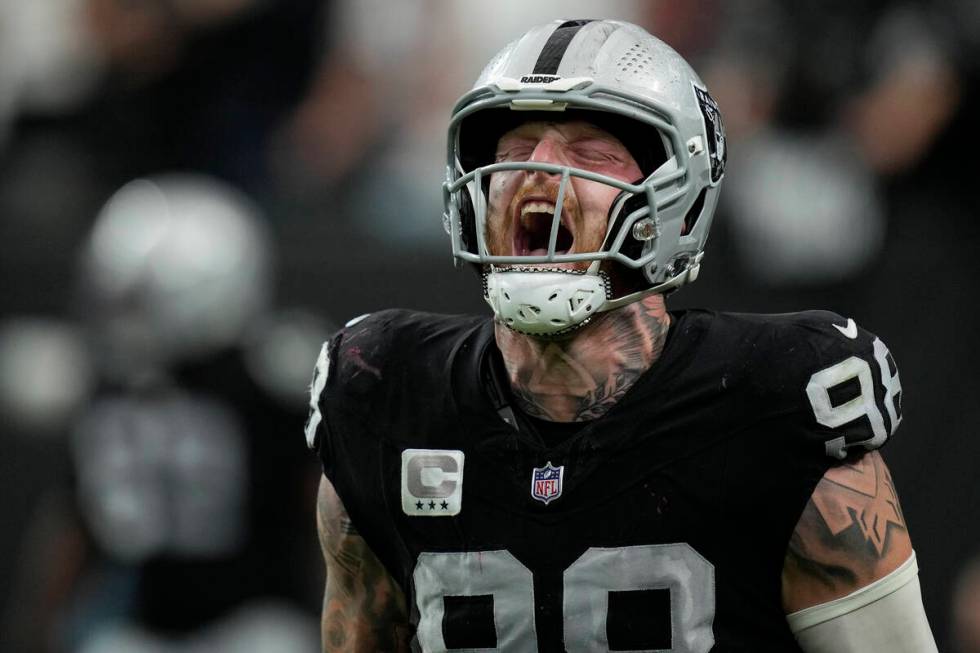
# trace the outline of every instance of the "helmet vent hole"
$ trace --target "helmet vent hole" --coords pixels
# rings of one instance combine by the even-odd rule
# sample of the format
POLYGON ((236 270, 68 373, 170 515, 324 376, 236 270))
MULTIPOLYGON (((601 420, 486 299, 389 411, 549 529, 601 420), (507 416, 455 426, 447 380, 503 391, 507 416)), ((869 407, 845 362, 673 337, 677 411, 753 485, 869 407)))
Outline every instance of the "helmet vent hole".
POLYGON ((510 47, 496 54, 486 66, 486 70, 491 71, 496 70, 506 56, 510 55, 510 47))
POLYGON ((511 298, 509 294, 505 290, 503 293, 505 299, 509 301, 511 298))
POLYGON ((639 43, 635 43, 631 48, 622 55, 617 63, 618 67, 621 72, 636 73, 646 72, 648 67, 653 61, 650 51, 639 43))
POLYGON ((556 318, 554 318, 550 320, 551 323, 557 325, 561 325, 565 323, 561 320, 556 318))
POLYGON ((557 299, 558 295, 557 291, 556 293, 553 293, 548 299, 549 302, 554 301, 557 299))

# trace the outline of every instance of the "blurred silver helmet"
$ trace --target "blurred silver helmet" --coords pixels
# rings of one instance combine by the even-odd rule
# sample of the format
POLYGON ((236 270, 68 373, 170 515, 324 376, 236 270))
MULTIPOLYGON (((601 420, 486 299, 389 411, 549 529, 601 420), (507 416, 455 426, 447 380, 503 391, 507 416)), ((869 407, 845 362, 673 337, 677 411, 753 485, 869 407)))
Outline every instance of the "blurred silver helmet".
POLYGON ((557 336, 584 325, 594 314, 632 303, 651 293, 669 291, 696 279, 724 174, 727 144, 718 106, 687 62, 666 44, 631 23, 609 20, 559 20, 533 28, 498 53, 480 75, 473 89, 459 100, 453 111, 448 134, 447 180, 444 184, 445 225, 457 264, 469 262, 482 268, 485 297, 500 320, 517 331, 540 336, 557 336), (644 174, 632 184, 574 167, 537 162, 493 162, 497 138, 521 122, 531 119, 554 121, 559 118, 585 120, 611 132, 630 150, 644 174), (507 170, 538 170, 561 176, 546 254, 519 256, 491 255, 486 240, 489 177, 492 173, 507 170), (573 177, 599 182, 620 190, 609 212, 605 239, 599 251, 563 253, 558 246, 562 204, 567 186, 573 177), (588 268, 574 270, 544 265, 588 260, 588 268), (610 268, 630 280, 627 284, 612 283, 610 268))
POLYGON ((272 254, 269 235, 256 206, 242 193, 219 181, 200 175, 176 174, 130 181, 112 196, 101 211, 82 253, 83 298, 85 310, 96 324, 103 349, 103 360, 110 365, 163 364, 236 344, 250 323, 267 308, 270 290, 272 254))

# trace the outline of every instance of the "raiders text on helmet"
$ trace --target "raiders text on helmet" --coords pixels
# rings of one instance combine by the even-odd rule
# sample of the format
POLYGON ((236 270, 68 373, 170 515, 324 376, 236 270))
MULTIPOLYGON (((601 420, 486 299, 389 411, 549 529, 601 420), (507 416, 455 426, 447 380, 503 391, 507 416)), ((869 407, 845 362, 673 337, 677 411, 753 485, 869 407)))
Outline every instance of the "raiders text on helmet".
POLYGON ((717 200, 726 160, 725 134, 718 107, 695 72, 673 49, 635 25, 613 20, 560 20, 533 28, 495 55, 472 88, 455 106, 449 128, 447 178, 444 185, 445 221, 456 260, 477 265, 483 270, 485 296, 500 320, 517 331, 542 336, 561 334, 583 325, 596 313, 628 304, 651 293, 672 290, 696 278, 717 200), (644 175, 632 184, 582 169, 539 162, 494 162, 495 142, 504 132, 544 111, 548 121, 559 117, 589 121, 617 136, 634 156, 644 175), (524 256, 491 255, 486 242, 488 186, 491 173, 508 170, 541 170, 561 177, 546 254, 524 256), (605 240, 599 251, 563 253, 557 248, 562 202, 572 177, 608 184, 620 191, 610 210, 605 240), (601 264, 608 261, 637 280, 616 294, 601 264), (548 264, 589 261, 587 270, 560 270, 548 264))

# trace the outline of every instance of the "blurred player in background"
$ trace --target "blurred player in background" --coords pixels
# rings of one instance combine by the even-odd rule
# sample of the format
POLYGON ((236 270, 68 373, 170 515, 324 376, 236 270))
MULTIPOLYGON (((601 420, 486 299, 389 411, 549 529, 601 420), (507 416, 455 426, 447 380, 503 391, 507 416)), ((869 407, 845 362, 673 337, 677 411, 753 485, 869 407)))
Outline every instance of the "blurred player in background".
POLYGON ((494 320, 388 310, 353 320, 321 350, 314 377, 307 439, 324 463, 317 516, 328 577, 321 626, 325 651, 486 649, 516 651, 657 650, 687 651, 926 652, 936 649, 922 606, 915 557, 891 476, 878 451, 900 424, 902 387, 894 360, 881 340, 844 317, 822 310, 778 316, 666 310, 664 296, 696 278, 725 170, 727 143, 719 108, 693 70, 672 49, 634 25, 615 21, 570 20, 535 27, 497 54, 455 109, 449 130, 445 222, 457 261, 477 266, 494 320))
POLYGON ((309 353, 327 329, 309 313, 272 311, 273 256, 259 211, 241 192, 208 177, 185 174, 135 180, 115 193, 99 215, 83 253, 81 302, 94 360, 98 361, 99 385, 91 402, 72 426, 68 451, 73 487, 58 516, 41 515, 49 524, 27 545, 33 564, 24 564, 24 586, 10 621, 20 631, 20 650, 121 651, 308 651, 316 649, 314 612, 318 601, 307 571, 317 558, 311 527, 316 468, 287 435, 301 424, 309 353))

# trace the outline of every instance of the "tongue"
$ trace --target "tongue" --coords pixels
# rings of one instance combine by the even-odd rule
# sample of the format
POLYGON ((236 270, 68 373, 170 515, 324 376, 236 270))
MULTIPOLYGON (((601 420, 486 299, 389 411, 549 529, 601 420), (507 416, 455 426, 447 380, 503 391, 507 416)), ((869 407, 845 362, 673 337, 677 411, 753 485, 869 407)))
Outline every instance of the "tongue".
POLYGON ((527 240, 527 249, 529 255, 540 256, 546 255, 549 237, 549 231, 545 230, 540 232, 529 232, 527 240))
MULTIPOLYGON (((535 248, 527 252, 527 255, 532 256, 546 256, 548 253, 547 248, 535 248)), ((555 255, 563 255, 568 253, 568 250, 562 249, 556 249, 555 255)))

